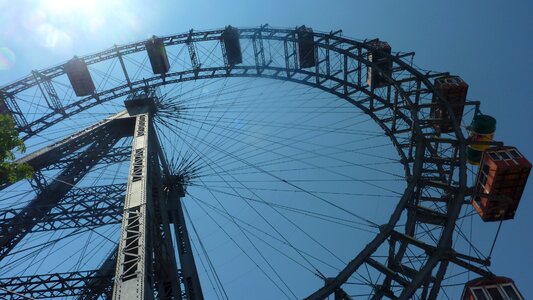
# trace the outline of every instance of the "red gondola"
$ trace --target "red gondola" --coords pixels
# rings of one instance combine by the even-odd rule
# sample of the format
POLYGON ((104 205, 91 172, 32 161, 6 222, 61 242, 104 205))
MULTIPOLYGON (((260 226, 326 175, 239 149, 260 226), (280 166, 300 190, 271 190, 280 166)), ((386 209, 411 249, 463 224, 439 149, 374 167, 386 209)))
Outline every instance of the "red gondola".
POLYGON ((471 202, 478 213, 485 222, 513 219, 528 178, 532 165, 515 147, 499 147, 486 150, 483 154, 479 171, 477 176, 474 193, 471 202))
MULTIPOLYGON (((462 118, 468 88, 468 84, 462 80, 459 76, 444 76, 436 79, 434 83, 435 91, 439 92, 447 103, 451 106, 454 117, 460 126, 462 118)), ((432 101, 431 117, 439 121, 433 124, 433 126, 437 132, 448 133, 453 131, 453 127, 451 121, 450 116, 445 106, 438 103, 436 95, 434 93, 432 101)))
POLYGON ((465 286, 461 299, 464 300, 522 300, 524 299, 516 287, 512 279, 504 277, 496 277, 488 278, 482 277, 469 281, 465 286))

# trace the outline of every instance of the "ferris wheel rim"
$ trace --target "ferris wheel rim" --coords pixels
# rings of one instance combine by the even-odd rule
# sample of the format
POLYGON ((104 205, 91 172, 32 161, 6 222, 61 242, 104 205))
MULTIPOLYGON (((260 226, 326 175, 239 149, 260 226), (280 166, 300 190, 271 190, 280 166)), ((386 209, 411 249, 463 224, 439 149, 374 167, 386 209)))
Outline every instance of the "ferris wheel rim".
MULTIPOLYGON (((98 100, 68 116, 72 116, 84 110, 146 87, 156 87, 161 85, 176 84, 184 81, 228 77, 260 77, 305 84, 332 94, 353 104, 370 116, 388 135, 402 159, 407 176, 410 182, 392 215, 387 225, 382 226, 381 231, 370 244, 378 247, 391 235, 401 214, 408 209, 408 202, 419 185, 422 168, 426 158, 426 146, 424 142, 428 134, 422 131, 416 105, 402 88, 402 84, 390 76, 384 74, 389 86, 397 91, 400 97, 405 101, 406 107, 397 117, 411 118, 411 137, 415 142, 415 162, 409 162, 393 132, 386 130, 387 126, 377 116, 361 103, 351 100, 349 96, 320 84, 320 79, 315 82, 296 78, 296 74, 306 77, 312 76, 313 72, 298 68, 277 68, 266 65, 253 65, 241 66, 223 66, 216 68, 199 68, 170 73, 164 76, 157 76, 102 91, 71 104, 70 108, 79 107, 80 101, 88 103, 92 100, 98 100), (107 94, 112 94, 109 98, 101 97, 107 94), (407 115, 406 111, 412 111, 411 115, 407 115), (409 163, 414 164, 410 169, 409 163), (254 68, 257 72, 253 73, 254 68)), ((455 138, 456 156, 451 159, 459 159, 459 184, 452 188, 456 192, 452 208, 448 213, 445 228, 448 233, 440 235, 438 247, 441 251, 430 258, 432 262, 426 263, 423 273, 431 272, 445 254, 466 192, 466 141, 456 121, 452 116, 455 138)), ((332 33, 314 32, 313 35, 318 47, 343 54, 369 67, 379 70, 379 66, 341 46, 346 44, 358 49, 369 50, 370 44, 338 36, 332 33), (317 42, 327 40, 328 45, 317 42)), ((282 40, 281 34, 285 35, 284 41, 295 43, 295 29, 276 29, 268 27, 239 29, 242 39, 282 40)), ((121 46, 116 46, 107 50, 81 57, 88 65, 131 53, 146 51, 143 47, 144 41, 140 41, 121 46)), ((199 31, 161 37, 166 46, 170 46, 190 42, 210 41, 219 39, 223 29, 209 31, 199 31)), ((437 100, 451 112, 450 107, 434 89, 427 76, 403 60, 401 56, 392 54, 387 57, 411 75, 431 93, 437 94, 437 100)), ((4 86, 0 90, 4 96, 15 97, 17 93, 38 84, 39 80, 31 75, 11 84, 4 86)), ((349 277, 345 268, 340 274, 310 297, 320 297, 326 293, 331 293, 349 277)), ((65 74, 62 64, 39 72, 51 79, 65 74)), ((353 89, 369 93, 370 97, 379 98, 375 93, 362 86, 357 86, 350 82, 338 80, 338 83, 353 89)), ((406 289, 402 296, 409 297, 421 283, 420 278, 414 288, 406 289)), ((55 122, 62 122, 67 116, 60 116, 57 112, 53 112, 43 118, 59 115, 55 122)), ((359 256, 366 250, 362 250, 354 259, 360 264, 364 263, 359 256)), ((26 139, 31 137, 36 131, 28 131, 26 139)), ((333 79, 328 74, 319 74, 326 78, 333 79)), ((452 189, 451 180, 446 188, 452 189)), ((319 78, 318 69, 315 73, 319 78)))

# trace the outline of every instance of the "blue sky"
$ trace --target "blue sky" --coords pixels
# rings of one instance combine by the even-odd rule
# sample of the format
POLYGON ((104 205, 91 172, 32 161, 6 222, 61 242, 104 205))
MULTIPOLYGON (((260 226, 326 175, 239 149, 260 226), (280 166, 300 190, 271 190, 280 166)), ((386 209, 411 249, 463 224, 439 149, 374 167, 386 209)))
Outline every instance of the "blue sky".
MULTIPOLYGON (((461 76, 470 86, 468 99, 482 101, 481 112, 495 116, 498 121, 496 139, 517 147, 525 156, 533 160, 533 145, 531 141, 533 80, 530 69, 533 64, 533 43, 529 40, 533 33, 533 18, 529 15, 533 10, 532 2, 517 0, 512 2, 496 1, 304 1, 212 1, 205 0, 156 1, 151 5, 146 1, 86 0, 82 6, 67 3, 77 1, 0 1, 0 85, 4 85, 30 73, 34 69, 41 69, 61 63, 75 55, 84 55, 117 45, 144 39, 150 36, 185 32, 192 28, 200 30, 224 27, 229 24, 239 27, 257 26, 263 24, 279 27, 292 27, 304 24, 320 31, 335 31, 341 29, 345 36, 361 39, 379 38, 388 42, 394 51, 416 52, 415 63, 421 69, 450 72, 461 76)), ((493 256, 493 272, 513 278, 526 298, 533 297, 531 268, 533 264, 533 241, 530 233, 533 221, 528 215, 533 212, 533 190, 531 182, 524 193, 515 220, 504 222, 493 256)), ((484 227, 479 221, 471 230, 481 239, 491 240, 494 235, 494 226, 484 227)))

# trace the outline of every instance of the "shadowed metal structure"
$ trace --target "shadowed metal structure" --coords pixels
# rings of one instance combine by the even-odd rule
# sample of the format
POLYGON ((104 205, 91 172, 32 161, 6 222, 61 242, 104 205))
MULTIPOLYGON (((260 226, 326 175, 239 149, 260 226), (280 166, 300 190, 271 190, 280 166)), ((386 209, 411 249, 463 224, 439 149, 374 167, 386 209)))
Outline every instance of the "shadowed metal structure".
MULTIPOLYGON (((453 235, 468 189, 465 151, 467 143, 452 108, 434 88, 430 80, 449 74, 418 71, 410 62, 415 53, 394 53, 376 48, 376 40, 358 41, 340 36, 340 32, 322 33, 307 28, 281 29, 263 26, 256 28, 234 28, 205 31, 196 31, 161 37, 120 46, 78 58, 89 67, 112 60, 120 61, 122 83, 103 88, 97 87, 92 94, 62 104, 53 82, 66 76, 65 64, 34 72, 29 76, 0 88, 0 111, 12 115, 23 140, 29 141, 55 125, 104 103, 127 96, 126 110, 19 160, 33 166, 37 174, 32 181, 37 196, 24 207, 0 209, 0 259, 6 258, 17 244, 29 233, 102 226, 121 223, 120 239, 116 249, 101 264, 100 269, 0 279, 0 296, 9 299, 76 296, 80 299, 204 299, 181 201, 185 195, 186 181, 169 167, 154 126, 160 99, 156 92, 158 88, 191 81, 233 77, 256 77, 292 82, 323 91, 345 101, 369 116, 392 142, 403 166, 406 186, 388 221, 378 226, 379 231, 372 240, 350 259, 337 274, 329 274, 315 290, 306 295, 307 299, 323 299, 331 295, 336 299, 351 299, 343 287, 358 270, 372 269, 381 283, 371 285, 371 299, 437 299, 448 266, 452 264, 484 276, 492 275, 485 268, 491 261, 458 252, 453 248, 453 235), (127 182, 73 189, 86 173, 96 166, 130 160, 127 182), (157 60, 157 55, 165 55, 150 77, 135 79, 126 66, 125 57, 146 52, 150 55, 150 61, 157 60), (39 116, 25 114, 18 104, 20 95, 33 87, 38 87, 46 106, 39 116), (188 68, 173 70, 164 50, 182 45, 188 52, 188 68), (222 54, 205 63, 198 49, 212 42, 220 44, 222 54), (39 173, 52 170, 59 171, 51 183, 39 178, 39 173), (443 120, 430 117, 435 106, 447 110, 443 120), (451 133, 441 134, 434 124, 453 124, 451 133), (432 238, 419 239, 416 233, 422 230, 431 233, 432 238), (125 137, 131 139, 131 146, 116 145, 118 140, 125 137), (408 253, 419 253, 416 263, 408 263, 408 253), (386 247, 388 255, 378 257, 376 250, 386 247), (251 45, 242 48, 239 42, 251 45)), ((478 107, 480 103, 467 101, 464 106, 478 107)))

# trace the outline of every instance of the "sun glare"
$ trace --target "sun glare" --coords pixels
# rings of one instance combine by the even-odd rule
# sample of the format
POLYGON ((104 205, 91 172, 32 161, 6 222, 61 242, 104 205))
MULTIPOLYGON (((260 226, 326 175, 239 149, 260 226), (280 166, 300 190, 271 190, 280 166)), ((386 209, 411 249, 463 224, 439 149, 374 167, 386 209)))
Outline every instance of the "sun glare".
POLYGON ((44 48, 55 49, 69 52, 81 42, 92 40, 104 41, 108 39, 113 39, 115 43, 128 38, 130 33, 138 31, 139 18, 130 11, 135 11, 135 1, 105 0, 39 0, 38 4, 26 13, 26 17, 24 21, 26 28, 44 48))
POLYGON ((41 0, 41 8, 49 13, 54 14, 91 14, 96 12, 100 9, 104 8, 103 3, 105 1, 91 0, 41 0))

